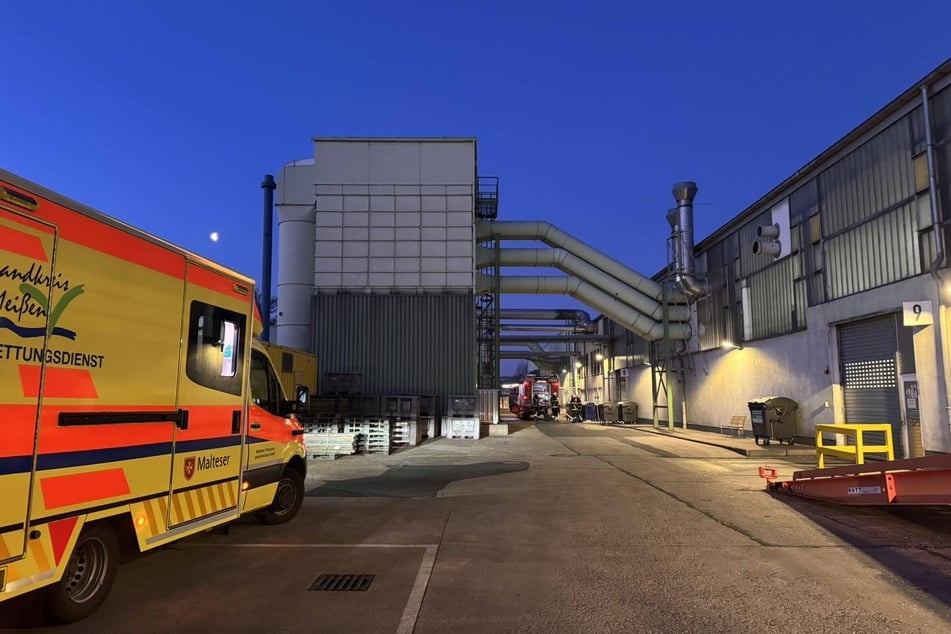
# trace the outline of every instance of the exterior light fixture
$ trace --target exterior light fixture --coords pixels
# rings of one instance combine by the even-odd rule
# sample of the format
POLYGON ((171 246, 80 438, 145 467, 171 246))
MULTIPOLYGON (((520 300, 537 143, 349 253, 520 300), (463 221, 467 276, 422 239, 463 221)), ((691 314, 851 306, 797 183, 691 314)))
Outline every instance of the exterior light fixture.
POLYGON ((575 366, 577 369, 581 369, 583 367, 581 362, 577 362, 576 361, 575 366))
POLYGON ((601 361, 604 359, 604 355, 600 352, 598 352, 595 357, 597 361, 601 361))
POLYGON ((744 346, 736 344, 729 340, 724 340, 721 344, 721 348, 725 350, 742 350, 744 346))

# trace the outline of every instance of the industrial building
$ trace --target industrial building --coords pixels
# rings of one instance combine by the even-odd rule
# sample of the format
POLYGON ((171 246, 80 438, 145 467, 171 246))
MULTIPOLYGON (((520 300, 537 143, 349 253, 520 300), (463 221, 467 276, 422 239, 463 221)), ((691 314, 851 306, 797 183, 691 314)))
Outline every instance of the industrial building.
POLYGON ((497 220, 497 180, 479 177, 475 139, 315 138, 315 158, 286 164, 278 178, 279 256, 277 343, 317 353, 322 374, 353 374, 367 393, 474 394, 477 388, 498 388, 500 358, 520 356, 561 375, 568 389, 592 401, 635 401, 642 419, 660 424, 715 429, 734 416, 748 414, 749 400, 779 395, 797 401, 797 442, 810 442, 817 423, 890 422, 899 455, 951 450, 948 402, 949 361, 945 256, 948 232, 942 211, 951 205, 951 64, 949 60, 709 236, 694 244, 692 215, 697 186, 689 182, 675 184, 668 261, 656 275, 644 276, 544 221, 497 220), (505 293, 567 294, 602 314, 593 321, 582 311, 497 311, 505 293), (566 275, 507 275, 507 267, 558 268, 566 275), (524 335, 504 334, 521 318, 546 321, 522 328, 524 335), (541 241, 545 248, 502 248, 509 241, 541 241))

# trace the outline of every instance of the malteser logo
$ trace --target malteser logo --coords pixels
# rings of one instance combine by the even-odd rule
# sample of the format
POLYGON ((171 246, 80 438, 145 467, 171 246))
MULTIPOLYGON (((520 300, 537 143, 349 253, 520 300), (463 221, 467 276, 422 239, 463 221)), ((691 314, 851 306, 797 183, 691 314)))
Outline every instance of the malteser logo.
POLYGON ((183 467, 185 479, 190 481, 195 472, 196 466, 196 459, 193 457, 184 459, 184 467, 183 467))

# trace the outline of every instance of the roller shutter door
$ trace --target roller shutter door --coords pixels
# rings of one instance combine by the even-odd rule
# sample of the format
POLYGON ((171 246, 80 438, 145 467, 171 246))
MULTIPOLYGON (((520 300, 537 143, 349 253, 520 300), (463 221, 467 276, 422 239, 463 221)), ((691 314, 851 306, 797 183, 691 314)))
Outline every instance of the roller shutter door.
MULTIPOLYGON (((844 397, 846 423, 891 423, 896 458, 903 457, 900 395, 896 360, 898 349, 898 323, 895 315, 880 317, 845 324, 838 326, 840 366, 844 397)), ((884 444, 884 434, 866 434, 866 443, 884 444)), ((882 455, 873 455, 869 458, 876 458, 882 455)))

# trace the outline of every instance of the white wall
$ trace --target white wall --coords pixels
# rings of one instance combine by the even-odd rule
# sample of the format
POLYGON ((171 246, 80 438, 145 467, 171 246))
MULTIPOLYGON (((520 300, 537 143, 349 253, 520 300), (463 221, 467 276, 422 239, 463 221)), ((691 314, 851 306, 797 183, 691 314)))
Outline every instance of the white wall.
POLYGON ((472 139, 315 139, 316 169, 316 241, 314 263, 314 285, 319 292, 352 291, 472 291, 474 286, 474 226, 476 140, 472 139))

